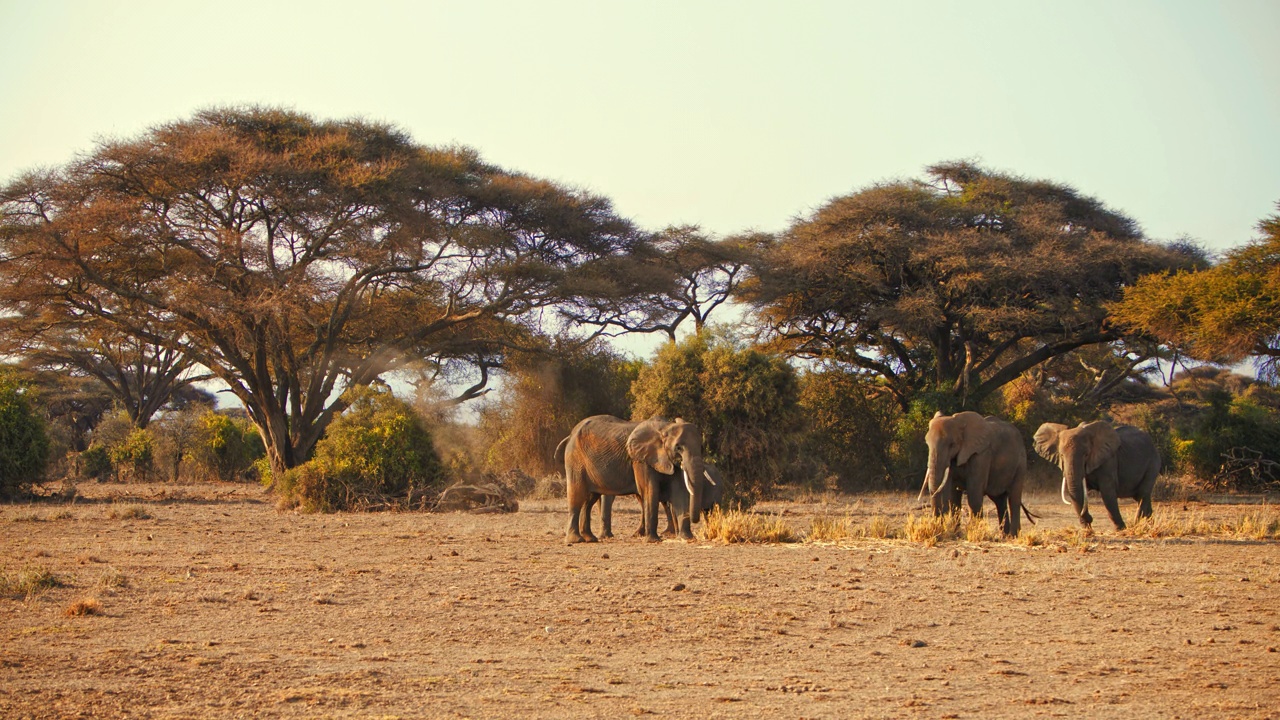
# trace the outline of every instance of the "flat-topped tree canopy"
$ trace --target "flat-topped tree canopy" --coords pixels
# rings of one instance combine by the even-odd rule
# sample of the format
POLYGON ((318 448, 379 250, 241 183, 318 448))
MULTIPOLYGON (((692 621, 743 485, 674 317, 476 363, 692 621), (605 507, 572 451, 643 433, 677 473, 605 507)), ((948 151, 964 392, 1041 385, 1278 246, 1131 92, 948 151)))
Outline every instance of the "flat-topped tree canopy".
POLYGON ((881 378, 904 407, 917 392, 933 389, 953 395, 955 408, 973 407, 996 389, 1044 361, 1083 346, 1116 340, 1121 336, 1107 324, 1106 304, 1143 274, 1192 265, 1198 259, 1144 239, 1135 221, 1064 185, 1000 174, 965 161, 930 166, 926 179, 887 182, 832 200, 767 243, 753 264, 754 277, 741 294, 755 306, 776 342, 791 354, 834 361, 881 378))
POLYGON ((653 256, 649 241, 604 198, 496 167, 464 147, 423 147, 395 128, 361 120, 319 120, 281 108, 241 107, 205 110, 188 119, 156 127, 137 139, 108 141, 64 167, 27 175, 8 185, 0 196, 1 305, 13 313, 34 314, 51 305, 75 321, 95 322, 181 353, 228 384, 264 436, 274 468, 283 470, 306 460, 328 423, 347 406, 340 391, 369 382, 411 360, 469 360, 490 368, 505 347, 537 332, 542 313, 565 311, 603 297, 649 292, 664 278, 629 270, 653 256))

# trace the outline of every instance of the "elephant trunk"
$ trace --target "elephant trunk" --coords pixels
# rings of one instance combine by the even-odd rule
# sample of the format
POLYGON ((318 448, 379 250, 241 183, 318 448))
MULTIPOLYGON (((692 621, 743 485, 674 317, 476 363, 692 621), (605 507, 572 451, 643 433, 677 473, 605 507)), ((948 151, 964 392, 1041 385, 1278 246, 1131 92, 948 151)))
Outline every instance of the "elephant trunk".
POLYGON ((930 492, 930 503, 935 515, 945 515, 952 510, 951 504, 952 496, 951 486, 955 482, 946 453, 931 449, 928 468, 926 475, 926 484, 930 492))
POLYGON ((1063 481, 1061 492, 1063 502, 1072 505, 1077 515, 1084 524, 1090 524, 1092 519, 1088 510, 1087 485, 1084 473, 1080 471, 1083 465, 1068 459, 1063 464, 1063 481))
POLYGON ((695 523, 699 521, 707 485, 707 475, 701 456, 687 458, 681 465, 684 472, 684 478, 690 497, 690 506, 689 511, 690 523, 695 523))

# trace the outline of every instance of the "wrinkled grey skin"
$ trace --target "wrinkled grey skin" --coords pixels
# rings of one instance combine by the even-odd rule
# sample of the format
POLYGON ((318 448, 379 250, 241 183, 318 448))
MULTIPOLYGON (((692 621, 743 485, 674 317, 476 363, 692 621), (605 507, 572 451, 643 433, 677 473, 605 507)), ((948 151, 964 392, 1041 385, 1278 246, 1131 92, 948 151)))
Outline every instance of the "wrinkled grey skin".
POLYGON ((598 541, 590 527, 590 508, 598 497, 635 494, 640 496, 647 530, 645 539, 652 542, 662 541, 656 532, 659 503, 665 497, 669 497, 680 520, 680 536, 691 540, 690 523, 697 522, 708 482, 704 475, 700 431, 696 426, 679 419, 670 422, 656 417, 639 423, 626 421, 612 416, 601 415, 587 418, 579 423, 557 449, 556 456, 564 460, 570 517, 566 537, 568 543, 598 541), (686 483, 690 490, 685 493, 673 493, 670 485, 686 483))
MULTIPOLYGON (((704 470, 710 477, 710 482, 704 495, 701 511, 705 514, 717 506, 723 497, 724 487, 722 474, 713 464, 704 461, 704 470)), ((613 538, 611 523, 612 507, 615 496, 605 495, 602 500, 601 522, 602 526, 601 538, 613 538)), ((662 536, 675 536, 677 532, 676 523, 672 510, 672 505, 669 496, 660 498, 660 503, 666 514, 668 524, 662 536)), ((682 482, 673 482, 668 484, 672 493, 679 493, 686 496, 686 503, 688 493, 682 482)), ((646 534, 645 520, 642 513, 640 525, 635 534, 638 537, 646 534)))
POLYGON ((1072 428, 1056 423, 1045 423, 1035 432, 1034 443, 1037 453, 1059 466, 1063 473, 1062 496, 1064 502, 1072 505, 1082 526, 1090 527, 1093 519, 1088 510, 1087 492, 1090 488, 1099 491, 1108 514, 1118 531, 1127 527, 1118 507, 1118 497, 1131 497, 1139 502, 1138 519, 1152 516, 1152 492, 1162 463, 1154 441, 1142 430, 1128 425, 1112 426, 1107 421, 1095 421, 1072 428))
POLYGON ((942 515, 959 508, 962 499, 967 499, 973 517, 982 517, 983 497, 990 497, 995 504, 1002 533, 1015 538, 1020 530, 1020 513, 1027 466, 1026 450, 1020 432, 1010 423, 971 412, 963 412, 948 416, 938 412, 931 421, 925 438, 929 451, 928 465, 921 497, 926 487, 930 493, 930 504, 935 514, 942 515))

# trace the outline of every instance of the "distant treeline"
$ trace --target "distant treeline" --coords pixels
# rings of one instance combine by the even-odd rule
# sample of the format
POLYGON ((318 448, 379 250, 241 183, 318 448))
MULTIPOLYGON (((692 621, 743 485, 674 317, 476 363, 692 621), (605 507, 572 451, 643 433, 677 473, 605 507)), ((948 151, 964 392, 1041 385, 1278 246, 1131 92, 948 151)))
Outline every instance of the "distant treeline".
POLYGON ((211 109, 129 140, 105 141, 71 163, 18 176, 0 191, 0 340, 12 365, 0 386, 0 475, 5 495, 19 493, 48 476, 262 477, 294 503, 331 510, 372 494, 409 496, 453 478, 517 468, 535 477, 553 472, 552 451, 576 421, 589 414, 680 416, 701 424, 708 454, 728 476, 733 496, 750 503, 782 482, 848 489, 913 487, 922 471, 923 430, 933 412, 974 409, 1008 418, 1030 433, 1041 421, 1072 422, 1104 416, 1141 424, 1160 439, 1170 467, 1222 486, 1267 487, 1280 456, 1280 402, 1272 385, 1280 350, 1280 215, 1262 220, 1258 239, 1215 259, 1192 241, 1158 242, 1144 237, 1135 221, 1068 186, 991 171, 967 161, 935 164, 920 178, 878 184, 828 202, 781 233, 714 237, 696 227, 639 228, 599 196, 493 166, 465 147, 422 147, 397 128, 360 120, 327 121, 272 107, 211 109), (661 333, 673 341, 650 360, 624 359, 606 340, 627 333, 661 333), (240 418, 214 412, 206 386, 232 393, 244 410, 240 418), (1253 360, 1260 381, 1214 369, 1253 360), (461 423, 456 409, 479 405, 479 423, 461 423), (386 383, 416 389, 412 398, 393 398, 386 383))

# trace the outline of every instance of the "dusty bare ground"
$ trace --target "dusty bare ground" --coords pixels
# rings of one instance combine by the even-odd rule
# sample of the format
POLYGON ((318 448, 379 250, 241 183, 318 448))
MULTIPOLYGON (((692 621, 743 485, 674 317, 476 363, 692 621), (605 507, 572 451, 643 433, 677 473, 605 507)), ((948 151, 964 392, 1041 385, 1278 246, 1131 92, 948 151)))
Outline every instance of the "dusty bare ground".
MULTIPOLYGON (((75 505, 0 505, 0 570, 12 579, 24 569, 47 569, 67 584, 26 598, 0 598, 0 717, 589 717, 657 715, 671 717, 1279 717, 1280 696, 1280 555, 1276 543, 1208 538, 1156 540, 1119 537, 1102 517, 1093 543, 1029 548, 1016 544, 950 542, 931 548, 901 540, 781 545, 645 544, 628 538, 569 547, 562 541, 566 516, 561 502, 527 503, 515 515, 423 514, 302 515, 278 512, 260 489, 246 486, 94 486, 75 505), (74 603, 96 599, 98 614, 66 615, 74 603)), ((817 505, 771 505, 801 529, 816 512, 903 515, 912 503, 907 496, 881 496, 817 505)), ((1048 496, 1030 498, 1044 529, 1071 525, 1068 509, 1048 496)), ((1223 517, 1259 508, 1175 503, 1177 511, 1223 517)), ((618 525, 630 529, 638 519, 634 501, 619 502, 618 525)))

